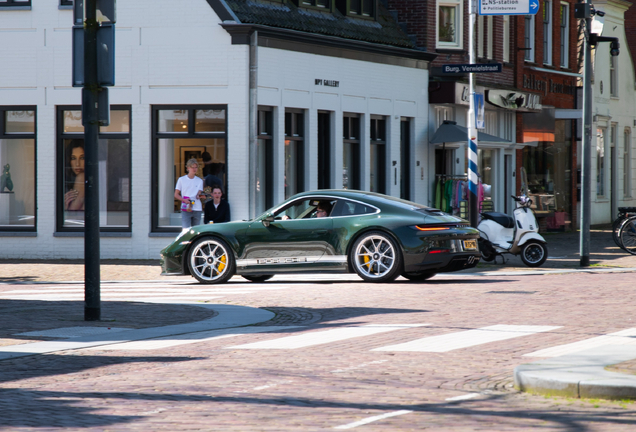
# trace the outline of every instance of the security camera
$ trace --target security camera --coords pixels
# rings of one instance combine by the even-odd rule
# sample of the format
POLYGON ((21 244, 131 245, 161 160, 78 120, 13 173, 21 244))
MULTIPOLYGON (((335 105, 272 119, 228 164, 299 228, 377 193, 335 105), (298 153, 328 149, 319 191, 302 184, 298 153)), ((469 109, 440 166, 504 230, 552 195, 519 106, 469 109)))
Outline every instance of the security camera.
POLYGON ((593 9, 592 10, 592 15, 596 15, 600 17, 604 17, 605 16, 605 12, 599 10, 593 9))
POLYGON ((610 55, 613 56, 618 56, 620 52, 619 47, 620 49, 620 46, 617 38, 616 40, 611 41, 610 46, 610 55))

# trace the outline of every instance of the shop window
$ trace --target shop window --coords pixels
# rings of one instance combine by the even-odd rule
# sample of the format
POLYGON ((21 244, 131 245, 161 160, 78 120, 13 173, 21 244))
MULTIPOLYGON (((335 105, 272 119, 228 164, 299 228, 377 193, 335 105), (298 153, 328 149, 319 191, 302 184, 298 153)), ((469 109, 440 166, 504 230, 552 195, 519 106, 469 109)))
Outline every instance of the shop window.
POLYGON ((496 171, 495 167, 496 161, 496 150, 492 149, 478 149, 478 163, 480 179, 483 190, 483 199, 480 203, 480 208, 494 208, 494 206, 490 207, 483 204, 483 201, 488 201, 493 204, 493 196, 495 196, 495 190, 496 171))
POLYGON ((623 163, 624 198, 628 198, 632 196, 632 149, 631 128, 625 128, 624 135, 623 163))
POLYGON ((36 227, 35 213, 36 205, 36 107, 0 107, 0 231, 35 231, 36 227))
POLYGON ((304 190, 304 125, 305 117, 304 110, 294 109, 287 109, 285 113, 285 199, 286 199, 304 190))
POLYGON ((318 111, 318 129, 317 133, 318 137, 318 189, 328 189, 332 188, 331 164, 332 158, 331 140, 332 132, 332 112, 324 111, 318 111))
POLYGON ((534 62, 535 56, 534 48, 535 46, 535 33, 534 29, 535 25, 535 15, 524 15, 524 47, 523 49, 525 53, 524 57, 524 61, 530 62, 534 62))
POLYGON ((273 174, 272 170, 273 164, 273 109, 270 107, 259 107, 258 112, 257 162, 256 187, 256 212, 261 213, 273 206, 273 193, 272 189, 273 183, 273 174))
MULTIPOLYGON (((100 126, 98 137, 99 195, 99 215, 101 231, 130 231, 131 223, 131 146, 130 107, 112 105, 110 126, 100 126)), ((82 124, 82 113, 80 107, 58 107, 57 112, 58 147, 57 218, 57 231, 83 231, 85 218, 85 149, 84 128, 82 124)))
POLYGON ((532 207, 537 210, 555 212, 555 215, 547 219, 548 228, 555 228, 562 229, 567 219, 566 215, 571 216, 572 190, 572 183, 573 177, 571 168, 572 156, 572 144, 575 122, 571 120, 556 120, 554 130, 554 141, 539 141, 536 146, 526 146, 523 150, 522 162, 523 166, 520 175, 522 179, 522 189, 533 201, 532 207))
MULTIPOLYGON (((402 118, 400 122, 400 193, 400 198, 402 199, 411 200, 411 188, 410 184, 411 176, 411 118, 402 118)), ((394 180, 393 178, 394 185, 397 180, 397 168, 394 166, 394 180)))
POLYGON ((560 22, 560 66, 563 68, 568 68, 569 62, 569 3, 561 3, 560 8, 561 17, 560 22))
POLYGON ((543 63, 547 65, 552 65, 552 4, 550 1, 544 1, 543 4, 543 63))
POLYGON ((462 33, 463 23, 463 0, 441 0, 438 2, 437 15, 437 48, 457 49, 461 49, 463 45, 463 37, 462 33))
POLYGON ((618 56, 610 56, 609 60, 610 74, 610 95, 613 97, 618 97, 618 56))
POLYGON ((0 8, 4 8, 5 7, 9 8, 14 7, 31 7, 31 0, 0 0, 0 8))
POLYGON ((360 189, 360 149, 361 123, 359 114, 345 114, 343 120, 343 189, 360 189))
POLYGON ((596 151, 596 156, 597 196, 601 197, 605 196, 605 140, 605 130, 601 128, 597 128, 596 151))
POLYGON ((370 122, 370 188, 371 192, 386 193, 386 150, 387 146, 386 139, 386 124, 387 122, 385 117, 378 117, 372 116, 370 122))
POLYGON ((227 110, 225 105, 207 105, 205 106, 153 106, 152 111, 152 206, 151 217, 153 232, 176 232, 181 230, 180 202, 174 199, 175 186, 178 178, 186 174, 186 162, 193 158, 197 160, 199 168, 196 175, 205 180, 206 176, 215 176, 221 183, 225 198, 230 199, 227 184, 227 147, 226 140, 227 110))

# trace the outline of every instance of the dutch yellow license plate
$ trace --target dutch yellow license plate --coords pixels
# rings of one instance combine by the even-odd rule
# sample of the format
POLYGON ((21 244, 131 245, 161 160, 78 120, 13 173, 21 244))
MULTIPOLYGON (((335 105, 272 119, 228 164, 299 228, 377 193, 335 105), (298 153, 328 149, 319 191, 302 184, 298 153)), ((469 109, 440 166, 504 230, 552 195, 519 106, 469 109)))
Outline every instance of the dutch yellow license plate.
POLYGON ((463 241, 464 249, 467 250, 473 250, 477 249, 477 241, 475 240, 465 240, 463 241))

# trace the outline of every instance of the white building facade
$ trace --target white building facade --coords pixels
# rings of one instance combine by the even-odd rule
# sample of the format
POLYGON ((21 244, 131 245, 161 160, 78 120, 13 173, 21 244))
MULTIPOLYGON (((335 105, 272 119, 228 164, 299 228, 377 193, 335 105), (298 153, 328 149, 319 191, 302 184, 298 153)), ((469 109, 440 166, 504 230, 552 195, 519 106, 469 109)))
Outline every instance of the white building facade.
MULTIPOLYGON (((249 218, 297 192, 321 188, 348 188, 382 192, 424 203, 429 199, 425 177, 428 133, 428 63, 434 56, 405 46, 388 46, 363 40, 349 40, 331 35, 307 35, 298 31, 242 22, 226 2, 211 0, 120 0, 117 4, 116 45, 116 85, 110 88, 111 123, 101 127, 99 138, 101 258, 157 259, 160 251, 180 230, 180 213, 173 197, 177 178, 185 173, 185 162, 192 157, 199 159, 200 176, 212 172, 222 179, 234 220, 249 218), (257 173, 250 178, 250 106, 257 122, 257 173), (257 83, 256 101, 250 100, 250 78, 257 83), (257 60, 250 76, 250 58, 257 60), (255 58, 249 42, 256 40, 255 58), (250 198, 251 187, 256 188, 255 200, 250 198)), ((13 186, 0 192, 0 258, 83 258, 83 127, 81 121, 81 89, 71 87, 71 6, 63 2, 9 2, 0 11, 0 52, 4 60, 0 72, 0 167, 8 164, 13 186)), ((377 1, 371 15, 348 10, 347 18, 381 34, 386 12, 377 1)), ((319 16, 326 11, 307 6, 264 0, 260 6, 319 16)))
POLYGON ((610 43, 599 43, 594 51, 593 112, 592 139, 591 147, 592 159, 592 194, 591 225, 611 223, 616 217, 619 207, 636 207, 635 181, 636 177, 636 151, 634 137, 634 129, 636 125, 636 78, 630 51, 626 40, 624 14, 633 3, 620 0, 595 2, 595 7, 605 13, 605 17, 595 16, 593 30, 603 36, 618 38, 620 46, 620 55, 610 56, 610 43))

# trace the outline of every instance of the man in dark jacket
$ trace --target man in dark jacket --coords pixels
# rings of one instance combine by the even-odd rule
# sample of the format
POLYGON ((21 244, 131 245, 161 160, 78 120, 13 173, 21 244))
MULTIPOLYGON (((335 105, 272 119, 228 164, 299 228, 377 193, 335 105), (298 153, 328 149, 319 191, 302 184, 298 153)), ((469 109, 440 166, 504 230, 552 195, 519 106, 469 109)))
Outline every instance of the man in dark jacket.
POLYGON ((229 222, 231 220, 229 203, 221 198, 223 194, 220 186, 215 186, 212 190, 212 199, 206 203, 204 211, 204 224, 213 223, 229 222))

